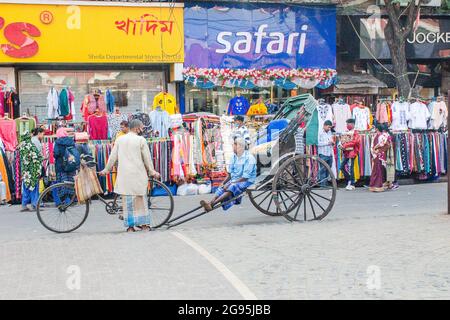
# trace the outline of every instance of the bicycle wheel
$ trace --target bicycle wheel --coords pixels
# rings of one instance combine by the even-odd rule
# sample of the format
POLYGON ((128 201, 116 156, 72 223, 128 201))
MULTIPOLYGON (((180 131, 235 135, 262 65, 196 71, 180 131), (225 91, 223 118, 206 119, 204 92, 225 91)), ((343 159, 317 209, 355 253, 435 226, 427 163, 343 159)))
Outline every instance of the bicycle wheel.
MULTIPOLYGON (((151 224, 150 224, 152 228, 158 228, 164 225, 171 217, 173 212, 174 206, 174 202, 172 193, 166 185, 158 181, 154 180, 150 180, 149 184, 148 197, 148 207, 150 212, 151 218, 151 224), (167 194, 167 196, 152 196, 153 191, 157 187, 163 188, 167 194)), ((116 194, 112 206, 113 208, 117 208, 117 213, 123 213, 122 205, 123 205, 121 196, 116 194)))
POLYGON ((157 228, 167 223, 171 217, 173 212, 174 206, 174 201, 173 196, 171 192, 167 186, 163 183, 159 181, 155 180, 150 180, 149 184, 148 201, 148 205, 151 215, 151 228, 157 228), (152 193, 155 188, 162 188, 167 194, 167 196, 153 196, 152 193))
POLYGON ((47 188, 40 196, 37 205, 37 215, 40 222, 46 229, 56 233, 68 233, 76 230, 84 223, 87 218, 89 211, 89 202, 82 204, 78 203, 76 197, 74 184, 69 182, 57 183, 47 188))

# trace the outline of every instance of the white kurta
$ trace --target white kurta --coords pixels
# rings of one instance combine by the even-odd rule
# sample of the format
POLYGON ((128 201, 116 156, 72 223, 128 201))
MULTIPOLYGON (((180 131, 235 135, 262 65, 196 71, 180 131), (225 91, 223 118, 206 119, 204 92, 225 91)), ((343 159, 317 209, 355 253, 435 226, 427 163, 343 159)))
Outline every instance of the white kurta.
POLYGON ((132 132, 131 132, 116 140, 116 141, 105 169, 110 172, 117 161, 118 163, 117 176, 114 188, 114 192, 121 195, 127 195, 142 196, 147 194, 148 182, 148 176, 156 173, 154 169, 148 145, 145 139, 132 132))
POLYGON ((54 119, 58 117, 59 101, 59 97, 58 93, 56 89, 52 88, 48 93, 47 98, 47 103, 48 113, 47 115, 49 119, 54 119))

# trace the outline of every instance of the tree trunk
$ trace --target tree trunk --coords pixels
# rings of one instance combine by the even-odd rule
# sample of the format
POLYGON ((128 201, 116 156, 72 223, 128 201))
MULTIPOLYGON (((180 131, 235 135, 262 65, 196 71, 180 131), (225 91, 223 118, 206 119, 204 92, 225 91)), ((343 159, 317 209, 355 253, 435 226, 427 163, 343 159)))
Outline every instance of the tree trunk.
POLYGON ((406 40, 413 29, 415 18, 420 7, 422 0, 419 0, 417 5, 411 0, 408 8, 403 11, 398 3, 393 5, 392 0, 386 0, 386 10, 389 17, 388 22, 384 31, 386 40, 389 48, 396 82, 399 95, 409 99, 412 89, 407 72, 408 72, 406 54, 406 40), (407 10, 405 22, 400 19, 407 10))
POLYGON ((400 39, 395 39, 390 43, 391 40, 386 40, 388 41, 394 72, 396 79, 397 88, 399 92, 399 96, 407 98, 409 97, 411 90, 411 85, 408 76, 408 72, 406 55, 405 42, 400 39))

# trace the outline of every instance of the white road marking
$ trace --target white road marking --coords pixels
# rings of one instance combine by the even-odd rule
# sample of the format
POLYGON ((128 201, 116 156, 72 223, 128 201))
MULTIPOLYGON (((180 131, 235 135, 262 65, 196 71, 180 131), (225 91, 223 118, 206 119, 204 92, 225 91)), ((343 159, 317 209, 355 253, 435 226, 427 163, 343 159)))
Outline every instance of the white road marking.
POLYGON ((245 300, 257 300, 257 298, 243 282, 230 270, 221 262, 216 258, 209 253, 203 248, 195 242, 189 238, 177 232, 171 232, 173 235, 183 241, 190 246, 211 263, 230 283, 241 295, 245 300))

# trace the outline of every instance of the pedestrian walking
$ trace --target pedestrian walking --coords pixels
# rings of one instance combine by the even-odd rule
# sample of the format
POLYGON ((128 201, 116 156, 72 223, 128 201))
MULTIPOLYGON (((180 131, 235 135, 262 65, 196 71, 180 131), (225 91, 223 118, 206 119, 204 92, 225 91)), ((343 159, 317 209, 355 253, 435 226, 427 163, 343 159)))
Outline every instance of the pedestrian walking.
POLYGON ((369 190, 373 192, 382 192, 388 189, 391 185, 393 177, 391 177, 388 183, 387 178, 387 153, 391 146, 392 139, 389 133, 388 128, 386 124, 379 124, 376 126, 377 132, 372 142, 371 148, 372 162, 372 172, 370 180, 369 190))
POLYGON ((43 160, 42 154, 40 151, 32 141, 32 137, 30 133, 25 133, 21 138, 22 141, 18 147, 20 155, 21 161, 22 189, 22 199, 21 203, 22 205, 21 212, 34 211, 36 210, 37 203, 39 196, 39 181, 41 176, 43 160), (32 207, 32 210, 28 207, 30 203, 32 207))
MULTIPOLYGON (((333 159, 333 147, 335 144, 331 129, 332 127, 332 123, 330 120, 326 120, 323 125, 319 132, 318 139, 318 152, 319 158, 325 161, 330 168, 332 167, 333 159)), ((319 174, 319 181, 321 187, 326 187, 328 184, 327 180, 328 178, 328 172, 324 165, 320 165, 319 174)))
POLYGON ((114 188, 114 192, 122 196, 124 226, 127 227, 127 232, 134 232, 136 227, 142 230, 150 231, 151 217, 148 207, 147 193, 148 191, 148 176, 159 178, 160 174, 154 170, 150 152, 146 139, 141 136, 144 129, 143 123, 139 120, 135 119, 129 123, 130 132, 116 140, 110 156, 104 170, 99 173, 104 176, 110 172, 116 163, 118 163, 117 176, 114 188))
POLYGON ((347 130, 341 137, 339 148, 343 150, 344 157, 340 165, 340 169, 343 173, 345 179, 347 183, 346 190, 350 191, 355 190, 354 169, 355 159, 358 155, 360 143, 360 139, 359 135, 354 128, 355 128, 355 120, 351 118, 346 121, 347 125, 347 130))

